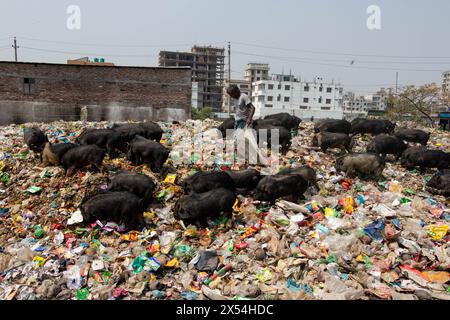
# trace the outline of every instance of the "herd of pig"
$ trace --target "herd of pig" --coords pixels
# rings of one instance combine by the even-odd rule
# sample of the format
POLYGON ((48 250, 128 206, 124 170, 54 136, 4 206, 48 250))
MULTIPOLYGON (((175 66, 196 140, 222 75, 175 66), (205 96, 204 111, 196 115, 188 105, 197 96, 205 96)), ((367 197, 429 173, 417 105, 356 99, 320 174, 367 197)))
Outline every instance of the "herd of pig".
MULTIPOLYGON (((335 162, 335 169, 349 176, 359 174, 366 178, 379 179, 382 175, 387 155, 392 154, 405 168, 437 168, 438 170, 426 186, 430 192, 450 196, 450 154, 426 147, 430 134, 418 129, 396 129, 394 124, 386 120, 357 119, 351 122, 344 120, 326 119, 316 122, 314 129, 315 134, 311 144, 325 152, 330 148, 339 148, 344 155, 340 155, 335 162), (367 147, 365 153, 353 153, 352 148, 355 143, 353 137, 358 134, 370 134, 374 137, 367 147), (419 142, 420 146, 408 146, 419 142)), ((306 166, 281 170, 277 174, 263 176, 256 168, 237 171, 199 171, 180 182, 185 194, 177 200, 173 209, 174 217, 186 223, 194 223, 204 225, 209 219, 231 213, 238 194, 250 196, 254 199, 272 204, 279 198, 287 198, 295 202, 304 199, 304 193, 310 186, 319 189, 314 169, 306 166)), ((163 179, 166 173, 174 169, 165 166, 171 151, 159 143, 164 132, 157 123, 151 122, 116 124, 110 129, 86 129, 76 138, 75 143, 63 143, 51 144, 44 132, 37 128, 26 128, 24 134, 24 139, 29 148, 40 155, 44 165, 61 165, 68 176, 76 170, 89 166, 94 170, 101 170, 106 153, 112 158, 125 154, 133 165, 146 164, 163 179)), ((124 225, 127 230, 135 230, 144 227, 143 213, 153 201, 153 195, 157 187, 155 182, 147 176, 126 171, 121 171, 109 178, 107 190, 100 190, 85 196, 79 207, 85 223, 94 222, 98 220, 111 220, 124 225)), ((253 121, 253 129, 278 129, 282 151, 286 152, 290 147, 291 133, 299 129, 300 119, 286 113, 282 113, 253 121)), ((234 129, 234 119, 230 118, 216 128, 225 135, 234 129)))

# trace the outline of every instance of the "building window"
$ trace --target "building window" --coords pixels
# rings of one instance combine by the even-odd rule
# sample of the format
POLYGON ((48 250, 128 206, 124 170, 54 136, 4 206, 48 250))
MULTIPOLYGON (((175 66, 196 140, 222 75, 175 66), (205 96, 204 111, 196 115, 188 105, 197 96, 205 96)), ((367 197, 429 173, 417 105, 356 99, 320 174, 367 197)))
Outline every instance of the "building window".
POLYGON ((318 102, 318 103, 322 103, 322 97, 319 97, 318 102))
POLYGON ((274 86, 273 84, 269 84, 268 86, 268 90, 273 90, 274 86))
POLYGON ((321 110, 329 110, 332 108, 330 107, 321 107, 321 110))
POLYGON ((33 94, 36 92, 35 83, 35 79, 33 78, 24 78, 23 85, 23 90, 24 94, 33 94))
POLYGON ((265 90, 265 84, 259 84, 258 86, 258 90, 265 90))
POLYGON ((281 95, 278 95, 277 97, 277 101, 281 101, 281 95))
POLYGON ((331 104, 331 99, 326 99, 326 104, 331 104))
POLYGON ((257 70, 257 74, 260 74, 261 73, 260 70, 257 70))
POLYGON ((260 77, 257 77, 257 81, 260 81, 260 77))
POLYGON ((330 93, 332 92, 332 88, 331 87, 327 87, 327 91, 325 92, 330 93))
POLYGON ((274 106, 271 104, 266 104, 265 107, 267 108, 271 108, 274 106))
POLYGON ((290 85, 285 85, 285 90, 288 91, 290 90, 290 85))
POLYGON ((268 96, 267 99, 267 101, 273 101, 273 96, 268 96))
POLYGON ((305 92, 309 92, 309 86, 305 86, 304 89, 305 92))
POLYGON ((309 107, 305 106, 300 106, 300 109, 307 109, 309 107))
POLYGON ((278 90, 281 90, 281 84, 278 85, 278 90))
POLYGON ((258 96, 258 102, 264 102, 265 101, 265 97, 263 96, 258 96))
POLYGON ((319 92, 322 92, 323 88, 324 87, 319 87, 319 92))
POLYGON ((303 102, 306 103, 310 102, 309 101, 309 98, 303 98, 303 102))
POLYGON ((289 102, 290 98, 288 97, 284 97, 284 102, 289 102))

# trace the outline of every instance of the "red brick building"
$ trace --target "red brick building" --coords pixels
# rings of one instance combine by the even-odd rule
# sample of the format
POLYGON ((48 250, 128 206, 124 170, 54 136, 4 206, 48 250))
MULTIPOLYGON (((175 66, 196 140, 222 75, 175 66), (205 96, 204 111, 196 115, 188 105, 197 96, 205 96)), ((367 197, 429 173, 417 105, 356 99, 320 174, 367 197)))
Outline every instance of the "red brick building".
POLYGON ((7 62, 0 62, 0 124, 32 122, 48 122, 60 119, 70 121, 79 120, 82 107, 87 107, 87 121, 108 121, 145 120, 168 121, 176 120, 183 121, 190 118, 191 102, 191 72, 189 67, 138 67, 79 65, 39 63, 7 62))

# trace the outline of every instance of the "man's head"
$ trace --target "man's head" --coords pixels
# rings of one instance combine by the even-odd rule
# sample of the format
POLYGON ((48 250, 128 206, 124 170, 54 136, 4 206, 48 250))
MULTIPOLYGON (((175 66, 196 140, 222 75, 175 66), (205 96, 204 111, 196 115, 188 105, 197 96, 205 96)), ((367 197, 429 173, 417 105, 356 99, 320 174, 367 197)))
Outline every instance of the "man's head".
POLYGON ((240 94, 240 89, 235 85, 231 85, 227 87, 227 92, 232 98, 237 99, 239 98, 241 93, 240 94))

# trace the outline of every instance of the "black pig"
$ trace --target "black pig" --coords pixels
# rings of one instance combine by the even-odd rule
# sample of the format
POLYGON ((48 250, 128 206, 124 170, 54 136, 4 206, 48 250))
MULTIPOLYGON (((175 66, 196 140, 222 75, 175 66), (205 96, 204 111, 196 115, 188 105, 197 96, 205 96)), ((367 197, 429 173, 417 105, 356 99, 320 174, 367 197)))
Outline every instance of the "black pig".
POLYGON ((195 193, 183 196, 175 203, 174 210, 174 217, 182 220, 186 223, 198 223, 205 225, 208 217, 213 218, 217 217, 223 214, 228 214, 232 212, 232 208, 236 199, 236 195, 235 191, 223 188, 220 188, 199 194, 195 193))
POLYGON ((66 152, 61 158, 60 162, 66 171, 66 174, 70 176, 75 169, 80 169, 91 164, 96 170, 100 170, 106 151, 103 149, 95 145, 87 145, 85 146, 79 146, 72 148, 66 152))
POLYGON ((199 171, 185 179, 183 183, 183 187, 186 193, 201 193, 205 192, 219 188, 225 188, 234 191, 236 187, 234 182, 232 178, 227 173, 220 171, 199 171))
POLYGON ((315 124, 314 129, 315 133, 322 132, 327 132, 338 133, 349 134, 351 130, 351 124, 347 120, 331 119, 324 119, 319 121, 315 124))
POLYGON ((131 141, 128 153, 128 158, 132 163, 136 165, 145 164, 149 165, 152 171, 157 172, 161 172, 162 168, 168 157, 171 152, 158 142, 147 139, 138 135, 131 141))
POLYGON ((45 143, 49 141, 47 136, 38 128, 37 127, 33 127, 31 128, 25 128, 24 131, 24 140, 27 145, 29 149, 37 153, 39 153, 43 151, 45 144, 45 143))
POLYGON ((292 196, 294 202, 298 202, 299 198, 303 198, 303 193, 307 190, 308 182, 299 174, 285 174, 283 175, 271 175, 267 176, 260 180, 255 191, 254 195, 255 199, 263 201, 267 201, 273 204, 277 198, 283 197, 292 196))
POLYGON ((392 154, 396 156, 396 161, 400 158, 403 152, 407 149, 408 145, 402 140, 395 136, 391 136, 383 134, 375 136, 365 151, 369 152, 382 155, 383 159, 385 159, 387 154, 392 154))
POLYGON ((402 128, 395 131, 394 135, 401 139, 405 141, 422 144, 424 146, 426 145, 430 137, 430 133, 428 133, 422 130, 418 129, 412 129, 402 128))
POLYGON ((312 142, 312 146, 316 147, 319 146, 324 153, 330 148, 337 148, 341 149, 341 153, 345 153, 345 151, 351 152, 354 142, 352 138, 347 134, 343 133, 321 132, 313 137, 312 142))
POLYGON ((353 176, 357 172, 364 174, 368 176, 373 176, 376 178, 380 178, 384 169, 385 165, 383 158, 376 154, 370 153, 351 153, 342 156, 336 159, 335 166, 336 170, 340 171, 345 172, 347 176, 353 176))
POLYGON ((91 223, 97 220, 111 220, 119 224, 124 223, 127 230, 133 230, 144 226, 145 222, 144 223, 143 213, 145 209, 144 200, 129 192, 100 192, 92 196, 85 197, 79 207, 85 223, 91 223))
POLYGON ((144 200, 145 206, 151 203, 153 198, 153 194, 156 189, 156 185, 151 178, 145 175, 126 171, 123 171, 118 174, 113 176, 108 179, 108 191, 127 191, 134 194, 140 198, 144 200))
POLYGON ((449 198, 450 194, 450 170, 446 169, 440 171, 436 173, 426 185, 428 190, 434 194, 439 194, 449 198))

